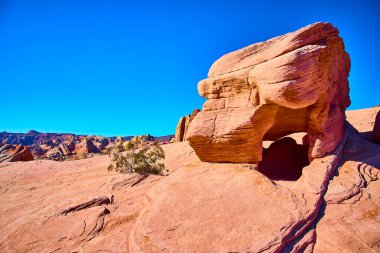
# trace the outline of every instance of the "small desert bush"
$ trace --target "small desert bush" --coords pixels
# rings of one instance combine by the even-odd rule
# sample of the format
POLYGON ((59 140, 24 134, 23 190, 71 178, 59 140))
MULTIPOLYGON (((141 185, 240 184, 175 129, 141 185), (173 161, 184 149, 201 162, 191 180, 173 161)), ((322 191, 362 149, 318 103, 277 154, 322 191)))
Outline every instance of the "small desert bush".
POLYGON ((124 153, 119 150, 114 150, 112 153, 112 159, 110 164, 108 167, 108 171, 116 171, 122 173, 129 173, 152 174, 160 174, 164 169, 163 159, 165 158, 165 154, 162 148, 158 144, 154 144, 150 146, 145 146, 144 144, 136 142, 137 143, 129 142, 125 147, 124 153))

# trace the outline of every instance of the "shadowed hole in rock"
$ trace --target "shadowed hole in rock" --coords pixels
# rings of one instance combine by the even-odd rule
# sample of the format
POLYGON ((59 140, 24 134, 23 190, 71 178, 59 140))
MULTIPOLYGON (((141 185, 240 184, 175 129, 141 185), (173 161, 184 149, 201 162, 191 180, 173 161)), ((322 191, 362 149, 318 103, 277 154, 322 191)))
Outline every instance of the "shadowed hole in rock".
POLYGON ((305 166, 309 165, 308 154, 308 146, 297 143, 293 138, 289 137, 279 138, 277 141, 271 143, 268 148, 263 147, 263 157, 262 161, 258 165, 258 171, 265 175, 267 177, 272 180, 295 181, 299 179, 302 174, 302 170, 305 166))

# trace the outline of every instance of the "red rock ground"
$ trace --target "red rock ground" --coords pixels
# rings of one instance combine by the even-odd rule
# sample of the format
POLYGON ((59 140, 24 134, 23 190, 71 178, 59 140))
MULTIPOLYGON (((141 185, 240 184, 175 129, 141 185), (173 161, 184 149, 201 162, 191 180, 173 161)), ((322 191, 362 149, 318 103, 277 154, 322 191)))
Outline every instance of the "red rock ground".
MULTIPOLYGON (((151 176, 132 187, 138 179, 136 175, 126 175, 108 172, 106 168, 110 160, 109 156, 99 156, 83 160, 62 162, 48 161, 36 161, 0 164, 0 196, 3 201, 0 210, 0 252, 189 252, 226 252, 231 251, 246 252, 250 249, 260 249, 264 252, 303 252, 380 252, 380 246, 380 164, 380 146, 368 141, 376 113, 380 107, 347 112, 347 117, 353 126, 359 130, 359 136, 349 127, 345 128, 348 134, 340 156, 333 155, 304 168, 292 178, 270 178, 255 170, 249 170, 248 165, 217 164, 200 162, 193 151, 186 142, 165 145, 167 176, 151 176), (334 162, 340 162, 329 182, 328 176, 334 162)), ((272 163, 261 167, 270 170, 272 163)), ((288 142, 290 148, 296 144, 288 142)))

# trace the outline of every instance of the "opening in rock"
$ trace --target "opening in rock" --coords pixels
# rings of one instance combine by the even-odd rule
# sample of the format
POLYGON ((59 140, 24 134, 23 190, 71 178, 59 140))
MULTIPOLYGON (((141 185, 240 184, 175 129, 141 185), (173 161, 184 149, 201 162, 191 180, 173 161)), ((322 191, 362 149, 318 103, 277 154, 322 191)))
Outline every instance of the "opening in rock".
POLYGON ((308 146, 297 143, 293 138, 289 137, 284 137, 270 144, 270 146, 266 149, 264 145, 263 154, 263 159, 259 164, 257 170, 272 180, 296 181, 300 178, 302 174, 302 170, 305 166, 309 165, 308 154, 308 146))

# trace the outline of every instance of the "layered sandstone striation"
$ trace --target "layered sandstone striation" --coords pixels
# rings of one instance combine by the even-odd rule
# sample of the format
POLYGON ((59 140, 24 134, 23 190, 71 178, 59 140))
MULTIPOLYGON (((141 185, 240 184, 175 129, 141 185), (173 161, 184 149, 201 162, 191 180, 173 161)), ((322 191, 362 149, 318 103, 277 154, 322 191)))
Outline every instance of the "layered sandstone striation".
POLYGON ((29 148, 25 146, 21 145, 16 145, 6 144, 0 146, 0 162, 8 162, 25 161, 29 161, 34 160, 34 158, 29 148))
MULTIPOLYGON (((96 156, 88 159, 61 162, 45 160, 33 161, 22 163, 0 163, 0 198, 5 200, 0 210, 0 252, 14 253, 25 252, 128 252, 128 236, 137 217, 144 206, 145 192, 165 176, 151 175, 137 184, 140 174, 122 174, 108 171, 107 167, 111 158, 107 156, 96 156)), ((186 142, 161 146, 166 152, 165 165, 170 171, 174 171, 185 163, 198 159, 193 151, 186 142)))
MULTIPOLYGON (((316 158, 308 165, 307 154, 298 142, 302 142, 302 136, 295 136, 295 141, 287 137, 273 142, 265 151, 262 166, 277 167, 281 170, 291 167, 285 176, 270 170, 251 170, 251 164, 211 163, 194 160, 184 163, 187 157, 181 157, 182 165, 173 173, 161 180, 148 191, 144 207, 129 235, 129 252, 185 252, 190 250, 196 252, 378 252, 380 248, 380 191, 380 146, 366 140, 362 134, 371 131, 374 120, 370 116, 377 113, 372 110, 362 110, 350 114, 349 118, 354 126, 360 126, 359 133, 349 123, 345 123, 344 136, 334 151, 322 158, 316 158), (303 158, 307 158, 304 164, 299 164, 303 158), (299 167, 300 173, 293 171, 299 167)), ((179 146, 172 151, 179 151, 179 146)))
POLYGON ((262 160, 262 140, 268 140, 273 141, 283 136, 296 132, 307 132, 304 142, 309 146, 309 159, 320 157, 334 150, 343 137, 344 111, 350 103, 348 82, 347 78, 350 70, 350 59, 344 48, 343 40, 339 36, 338 30, 329 23, 316 23, 290 33, 259 43, 254 44, 227 54, 218 59, 210 68, 207 79, 198 82, 198 91, 201 96, 208 99, 204 104, 202 109, 192 121, 186 136, 194 150, 202 161, 221 162, 246 162, 255 163, 262 160))

